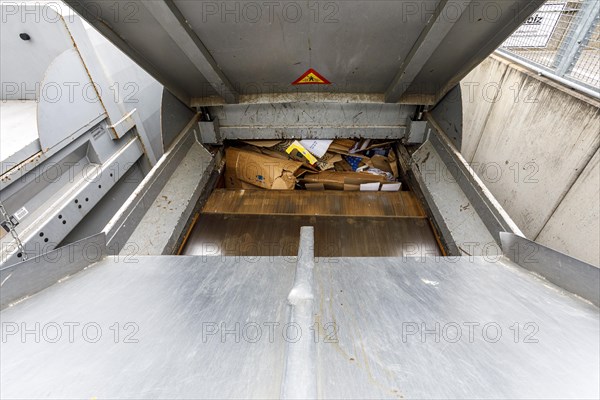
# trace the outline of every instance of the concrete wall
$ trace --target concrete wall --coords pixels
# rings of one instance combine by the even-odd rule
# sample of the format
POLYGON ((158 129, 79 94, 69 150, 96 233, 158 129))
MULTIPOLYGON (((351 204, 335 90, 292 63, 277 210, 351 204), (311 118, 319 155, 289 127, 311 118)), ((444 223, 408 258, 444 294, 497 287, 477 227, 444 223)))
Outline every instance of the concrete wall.
POLYGON ((600 265, 600 225, 599 221, 600 197, 599 149, 600 143, 600 103, 496 56, 488 58, 461 82, 463 94, 463 138, 461 152, 526 236, 543 244, 595 265, 600 265))

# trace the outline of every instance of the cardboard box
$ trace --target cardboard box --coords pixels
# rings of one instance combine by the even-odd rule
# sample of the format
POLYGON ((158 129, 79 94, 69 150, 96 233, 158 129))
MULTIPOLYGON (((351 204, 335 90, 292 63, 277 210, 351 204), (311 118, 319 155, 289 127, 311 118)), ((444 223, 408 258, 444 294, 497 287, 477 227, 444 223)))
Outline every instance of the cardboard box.
MULTIPOLYGON (((367 173, 351 172, 338 172, 326 171, 315 174, 308 174, 303 177, 302 181, 305 183, 322 183, 326 190, 344 190, 344 185, 359 185, 365 183, 383 183, 387 182, 385 177, 367 173)), ((349 189, 352 186, 348 186, 349 189)))
POLYGON ((225 179, 225 189, 233 189, 256 190, 262 190, 262 188, 242 181, 237 178, 235 174, 235 170, 233 168, 229 168, 225 165, 224 181, 225 179))
POLYGON ((226 150, 226 170, 229 171, 229 178, 225 182, 231 182, 231 186, 235 185, 234 178, 238 180, 264 189, 275 190, 293 190, 296 182, 296 174, 302 165, 302 163, 296 161, 279 159, 252 152, 242 150, 231 147, 226 150))
POLYGON ((388 156, 388 160, 391 171, 394 177, 397 178, 399 177, 399 172, 398 167, 396 154, 394 149, 391 149, 391 150, 388 156))
POLYGON ((276 146, 282 142, 282 140, 246 140, 241 142, 248 144, 252 146, 263 148, 271 148, 276 146))
POLYGON ((331 152, 342 154, 348 154, 349 150, 357 143, 353 140, 349 139, 337 139, 333 141, 333 142, 329 147, 328 151, 331 152))
POLYGON ((327 153, 317 161, 316 165, 319 170, 324 171, 332 169, 336 168, 335 167, 335 163, 339 162, 343 160, 341 155, 339 154, 331 153, 327 153))
POLYGON ((374 155, 370 160, 371 163, 373 167, 383 171, 393 173, 388 158, 380 155, 374 155))

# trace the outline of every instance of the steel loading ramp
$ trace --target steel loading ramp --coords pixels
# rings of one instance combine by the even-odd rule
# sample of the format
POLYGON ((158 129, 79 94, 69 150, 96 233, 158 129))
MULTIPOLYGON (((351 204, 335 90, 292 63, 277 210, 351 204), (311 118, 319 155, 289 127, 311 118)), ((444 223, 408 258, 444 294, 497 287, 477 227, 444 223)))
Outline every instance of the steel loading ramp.
MULTIPOLYGON (((298 257, 255 258, 186 256, 138 256, 133 258, 96 256, 99 262, 1 311, 4 335, 0 362, 2 373, 1 397, 7 398, 392 398, 597 398, 599 394, 599 310, 588 302, 549 283, 505 258, 492 261, 483 257, 434 258, 313 258, 313 228, 303 228, 298 257)), ((73 266, 68 257, 81 257, 81 250, 92 243, 101 248, 103 236, 64 249, 51 268, 73 266)), ((3 301, 24 276, 17 273, 10 279, 3 274, 3 301)))

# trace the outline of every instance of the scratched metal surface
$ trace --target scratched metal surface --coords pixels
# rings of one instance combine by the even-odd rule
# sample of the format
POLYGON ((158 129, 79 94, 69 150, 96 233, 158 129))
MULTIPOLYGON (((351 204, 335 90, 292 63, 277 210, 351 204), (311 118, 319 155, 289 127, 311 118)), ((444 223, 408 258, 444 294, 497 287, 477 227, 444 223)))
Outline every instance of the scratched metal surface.
POLYGON ((323 331, 318 349, 318 377, 319 393, 322 398, 439 398, 464 399, 487 398, 494 399, 537 398, 598 398, 600 394, 600 337, 598 308, 511 264, 485 262, 483 258, 465 258, 423 262, 417 259, 402 263, 397 259, 370 258, 340 259, 335 263, 317 265, 314 272, 317 297, 315 301, 321 324, 334 323, 337 328, 337 343, 324 343, 324 336, 333 333, 331 326, 323 331), (503 330, 497 342, 495 327, 489 325, 484 337, 483 328, 487 324, 496 324, 503 330), (518 322, 520 326, 517 343, 511 326, 518 322), (436 322, 440 324, 439 333, 420 334, 425 330, 434 330, 436 322), (462 337, 456 342, 457 330, 453 324, 461 326, 462 337), (469 335, 469 323, 481 324, 473 327, 472 344, 469 335), (420 329, 412 335, 413 324, 420 329), (527 338, 537 327, 538 332, 527 338))
MULTIPOLYGON (((163 256, 132 259, 108 259, 0 313, 1 323, 26 323, 30 329, 39 321, 41 333, 39 343, 30 334, 22 344, 20 335, 10 336, 0 346, 0 398, 41 398, 120 398, 278 398, 284 360, 284 343, 281 339, 270 343, 264 323, 285 321, 286 299, 294 280, 295 257, 258 263, 233 258, 187 257, 163 256), (235 324, 240 323, 240 330, 249 323, 259 323, 264 331, 262 339, 255 343, 240 338, 238 343, 234 334, 228 334, 222 342, 220 334, 210 335, 212 323, 235 330, 235 324), (94 340, 97 332, 90 326, 84 338, 83 327, 87 323, 97 323, 103 331, 98 343, 89 343, 87 339, 94 340), (44 340, 43 328, 47 326, 45 336, 51 340, 55 337, 52 322, 62 326, 62 337, 55 344, 44 340), (71 344, 65 322, 81 323, 74 330, 74 340, 71 344), (110 327, 120 323, 118 344, 110 327), (136 326, 140 329, 130 338, 136 326), (206 340, 203 344, 203 323, 206 340), (126 343, 136 339, 139 343, 126 343)), ((248 325, 246 336, 253 340, 252 326, 248 325)))
MULTIPOLYGON (((319 398, 598 398, 599 381, 599 309, 509 263, 491 263, 479 258, 442 259, 380 258, 320 258, 314 265, 315 298, 314 321, 319 323, 316 375, 319 398), (419 334, 403 336, 402 323, 427 323, 427 329, 452 323, 463 326, 462 338, 455 343, 430 333, 422 340, 419 334), (495 344, 484 339, 496 339, 493 329, 483 338, 482 325, 496 322, 504 332, 495 344), (537 324, 536 343, 525 343, 525 323, 537 324), (517 321, 521 324, 518 344, 510 328, 517 321), (465 323, 479 323, 471 341, 465 323), (324 342, 334 330, 333 343, 324 342)), ((98 343, 87 343, 78 329, 71 344, 65 331, 58 343, 48 343, 49 330, 36 344, 30 334, 22 344, 19 335, 7 336, 0 349, 1 398, 276 398, 281 394, 286 345, 281 328, 289 319, 286 300, 294 281, 296 258, 172 257, 140 257, 136 263, 110 258, 0 313, 1 323, 33 323, 96 322, 104 331, 98 343), (254 343, 251 329, 237 343, 235 335, 208 335, 206 322, 229 327, 256 323, 264 327, 262 338, 254 343), (134 337, 139 343, 124 343, 126 322, 133 322, 140 328, 134 337), (116 344, 110 326, 119 321, 121 336, 116 344), (276 322, 272 344, 264 323, 276 322)), ((446 339, 456 339, 454 331, 446 330, 446 339)), ((312 334, 310 327, 303 326, 303 334, 312 334)))

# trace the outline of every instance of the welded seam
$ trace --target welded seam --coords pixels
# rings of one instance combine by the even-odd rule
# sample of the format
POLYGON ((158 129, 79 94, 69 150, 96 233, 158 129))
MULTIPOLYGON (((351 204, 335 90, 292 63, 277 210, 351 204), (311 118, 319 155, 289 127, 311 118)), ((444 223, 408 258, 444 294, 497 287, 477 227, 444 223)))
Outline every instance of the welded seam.
POLYGON ((312 337, 310 329, 313 324, 313 309, 315 294, 314 278, 313 274, 314 266, 314 227, 301 227, 300 240, 294 284, 288 296, 289 316, 286 333, 285 363, 281 389, 281 399, 312 399, 317 397, 316 352, 316 344, 312 337))

